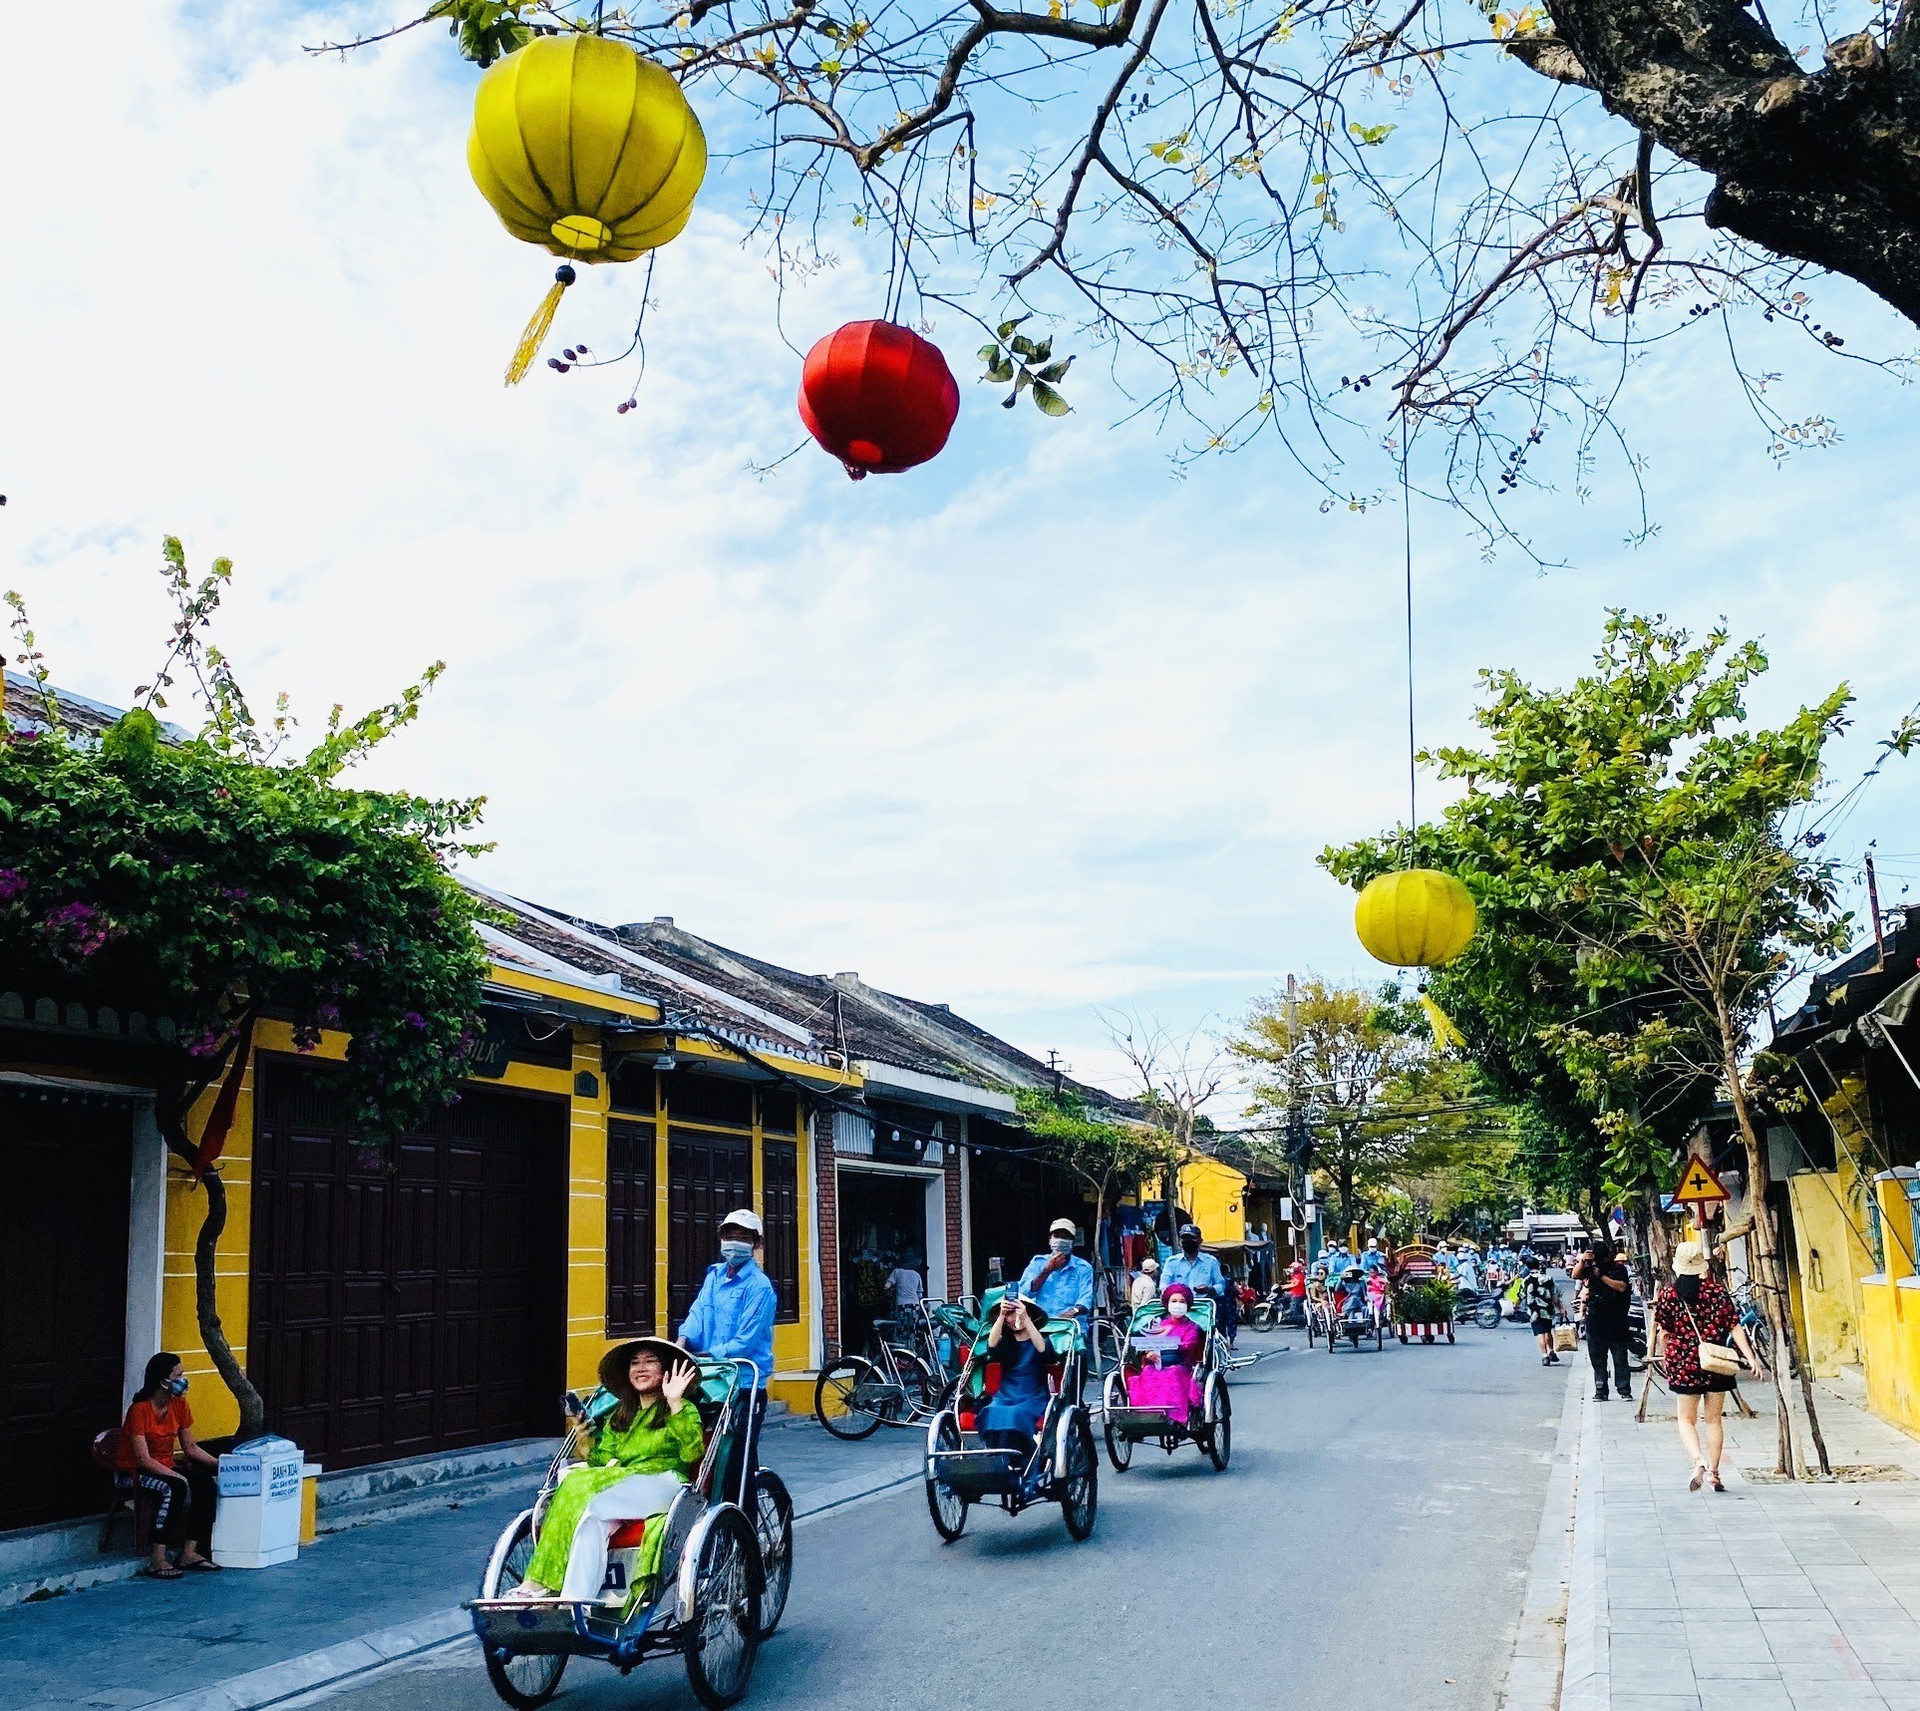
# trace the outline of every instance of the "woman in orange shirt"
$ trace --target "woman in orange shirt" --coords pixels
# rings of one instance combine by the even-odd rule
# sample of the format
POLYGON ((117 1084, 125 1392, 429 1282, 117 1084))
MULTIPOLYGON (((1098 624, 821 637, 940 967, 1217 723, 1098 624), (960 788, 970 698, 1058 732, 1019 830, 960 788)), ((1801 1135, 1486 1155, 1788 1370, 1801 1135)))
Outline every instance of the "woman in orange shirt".
POLYGON ((218 1566, 202 1553, 201 1544, 209 1543, 217 1500, 216 1459, 193 1438, 191 1406, 185 1401, 188 1382, 178 1356, 161 1352, 148 1361, 141 1387, 129 1407, 121 1434, 116 1483, 123 1489, 142 1488, 157 1497, 158 1505, 153 1521, 151 1561, 142 1573, 157 1579, 177 1579, 187 1570, 214 1571, 218 1566), (178 1567, 167 1556, 169 1545, 179 1550, 178 1567))

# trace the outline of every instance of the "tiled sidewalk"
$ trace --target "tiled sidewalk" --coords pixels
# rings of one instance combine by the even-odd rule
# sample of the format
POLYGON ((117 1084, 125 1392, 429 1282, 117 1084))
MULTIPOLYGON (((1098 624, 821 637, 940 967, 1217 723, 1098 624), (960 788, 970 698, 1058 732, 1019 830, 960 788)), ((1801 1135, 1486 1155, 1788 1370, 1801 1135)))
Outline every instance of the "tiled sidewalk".
POLYGON ((1920 1711, 1920 1478, 1920 1447, 1823 1384, 1816 1396, 1834 1464, 1897 1464, 1908 1477, 1867 1482, 1779 1484, 1745 1476, 1772 1470, 1776 1443, 1770 1386, 1743 1386, 1759 1417, 1729 1422, 1724 1495, 1686 1490, 1689 1466, 1674 1425, 1672 1402, 1656 1393, 1645 1423, 1635 1423, 1633 1404, 1584 1398, 1561 1711, 1920 1711))

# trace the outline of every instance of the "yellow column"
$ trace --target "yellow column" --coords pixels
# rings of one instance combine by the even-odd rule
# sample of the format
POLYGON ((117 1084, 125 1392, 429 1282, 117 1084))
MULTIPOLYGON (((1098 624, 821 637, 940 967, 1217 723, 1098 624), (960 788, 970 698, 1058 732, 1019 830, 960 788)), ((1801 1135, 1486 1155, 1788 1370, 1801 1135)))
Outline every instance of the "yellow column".
POLYGON ((1911 1167, 1878 1173, 1873 1182, 1880 1215, 1883 1255, 1883 1273, 1890 1283, 1915 1275, 1912 1216, 1906 1190, 1906 1181, 1916 1175, 1911 1167))
POLYGON ((606 1344, 606 1207, 608 1082, 597 1030, 580 1026, 573 1029, 572 1066, 575 1082, 570 1101, 567 1322, 567 1381, 570 1386, 590 1385, 596 1378, 598 1362, 606 1344), (582 1095, 580 1076, 590 1076, 597 1091, 591 1095, 582 1095))

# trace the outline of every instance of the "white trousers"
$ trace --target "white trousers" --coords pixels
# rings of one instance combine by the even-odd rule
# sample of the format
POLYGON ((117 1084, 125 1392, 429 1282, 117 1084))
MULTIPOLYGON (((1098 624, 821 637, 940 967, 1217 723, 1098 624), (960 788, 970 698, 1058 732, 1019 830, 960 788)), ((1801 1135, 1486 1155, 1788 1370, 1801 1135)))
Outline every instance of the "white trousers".
POLYGON ((664 1513, 684 1482, 672 1474, 635 1475, 592 1497, 580 1521, 570 1546, 566 1576, 559 1595, 570 1601, 598 1600, 606 1577, 609 1539, 620 1523, 664 1513))

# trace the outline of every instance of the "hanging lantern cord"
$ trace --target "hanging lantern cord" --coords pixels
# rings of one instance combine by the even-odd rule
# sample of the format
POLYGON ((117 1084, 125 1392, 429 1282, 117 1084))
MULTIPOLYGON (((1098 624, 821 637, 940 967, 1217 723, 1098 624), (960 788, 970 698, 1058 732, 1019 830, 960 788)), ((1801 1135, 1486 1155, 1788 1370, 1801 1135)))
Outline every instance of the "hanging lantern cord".
POLYGON ((554 282, 526 326, 505 375, 505 385, 512 386, 518 384, 529 370, 547 336, 565 290, 575 282, 577 276, 574 266, 563 262, 555 271, 554 282))
POLYGON ((1401 465, 1403 500, 1405 624, 1406 641, 1409 810, 1407 837, 1407 866, 1414 865, 1414 841, 1417 822, 1417 751, 1415 734, 1413 578, 1413 554, 1409 473, 1410 435, 1403 430, 1401 465))

